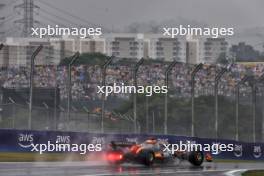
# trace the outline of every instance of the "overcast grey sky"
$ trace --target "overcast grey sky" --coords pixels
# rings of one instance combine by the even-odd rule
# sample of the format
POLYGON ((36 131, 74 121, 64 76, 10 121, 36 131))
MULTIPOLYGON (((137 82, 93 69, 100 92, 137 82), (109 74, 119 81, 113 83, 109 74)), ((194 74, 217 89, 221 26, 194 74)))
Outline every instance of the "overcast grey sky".
POLYGON ((227 25, 237 27, 247 27, 264 26, 264 0, 54 0, 51 2, 54 6, 62 8, 66 10, 90 21, 110 27, 113 25, 118 27, 125 26, 133 22, 162 21, 172 19, 182 18, 206 23, 210 25, 227 25))
MULTIPOLYGON (((259 43, 264 41, 264 0, 34 0, 36 5, 37 5, 41 8, 34 17, 45 25, 50 24, 52 25, 57 24, 62 24, 70 27, 87 26, 96 27, 93 25, 88 24, 83 20, 79 20, 68 15, 60 11, 60 9, 74 15, 98 25, 103 26, 110 30, 121 32, 128 28, 129 25, 133 23, 142 23, 141 26, 155 26, 178 27, 174 25, 184 24, 183 25, 189 24, 194 26, 200 24, 204 24, 213 27, 235 27, 235 35, 231 37, 232 42, 249 41, 252 43, 259 43)), ((6 16, 15 14, 16 18, 10 21, 9 27, 5 26, 7 32, 8 30, 17 29, 13 22, 14 20, 21 19, 23 13, 18 13, 17 8, 14 14, 14 5, 11 6, 4 11, 8 12, 0 11, 0 15, 6 14, 6 16)), ((8 4, 10 4, 11 0, 0 0, 0 3, 4 1, 8 4)), ((11 31, 9 35, 14 35, 18 32, 11 31)), ((22 0, 17 1, 13 0, 17 4, 22 3, 22 0)))

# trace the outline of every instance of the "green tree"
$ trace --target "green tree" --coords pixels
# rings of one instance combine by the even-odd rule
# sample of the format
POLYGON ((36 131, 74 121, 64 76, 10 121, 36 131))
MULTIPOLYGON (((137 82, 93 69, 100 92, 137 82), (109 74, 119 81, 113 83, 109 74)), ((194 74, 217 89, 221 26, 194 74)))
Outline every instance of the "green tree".
MULTIPOLYGON (((109 57, 101 53, 84 53, 82 54, 81 54, 79 58, 78 58, 74 64, 75 65, 102 65, 109 57)), ((70 63, 71 57, 68 57, 66 58, 62 60, 61 59, 60 65, 68 65, 70 63)))

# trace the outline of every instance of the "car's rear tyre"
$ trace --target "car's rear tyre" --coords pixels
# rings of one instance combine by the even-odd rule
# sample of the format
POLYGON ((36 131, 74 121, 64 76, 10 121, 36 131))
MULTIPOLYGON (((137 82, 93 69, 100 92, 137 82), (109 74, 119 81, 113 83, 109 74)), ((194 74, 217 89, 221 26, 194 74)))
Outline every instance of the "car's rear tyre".
POLYGON ((199 166, 203 163, 204 159, 204 157, 203 152, 199 151, 193 151, 189 153, 189 159, 188 157, 189 162, 195 166, 199 166))
POLYGON ((148 150, 142 150, 139 155, 139 157, 142 163, 147 166, 151 166, 154 162, 155 158, 155 156, 153 152, 148 150))

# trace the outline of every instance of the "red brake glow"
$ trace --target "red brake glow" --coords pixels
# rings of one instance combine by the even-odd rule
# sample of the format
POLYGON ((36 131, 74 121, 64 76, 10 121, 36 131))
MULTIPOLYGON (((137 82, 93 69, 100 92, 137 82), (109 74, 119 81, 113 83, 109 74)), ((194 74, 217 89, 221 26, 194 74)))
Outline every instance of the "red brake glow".
POLYGON ((118 161, 123 159, 123 155, 120 153, 108 153, 107 156, 107 160, 110 161, 118 161))

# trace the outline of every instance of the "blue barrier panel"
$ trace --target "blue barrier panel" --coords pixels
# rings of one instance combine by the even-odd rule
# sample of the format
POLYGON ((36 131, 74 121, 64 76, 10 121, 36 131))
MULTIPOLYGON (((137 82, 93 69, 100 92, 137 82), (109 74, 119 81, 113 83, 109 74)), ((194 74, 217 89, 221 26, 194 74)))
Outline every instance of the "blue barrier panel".
POLYGON ((93 133, 73 132, 47 131, 39 131, 17 130, 10 130, 2 129, 0 132, 0 152, 30 152, 32 149, 32 144, 47 144, 49 140, 52 144, 58 143, 81 144, 102 144, 103 147, 105 147, 112 141, 124 141, 140 143, 144 141, 150 137, 154 137, 160 140, 164 140, 171 144, 177 144, 181 141, 185 143, 189 142, 203 145, 208 144, 216 146, 216 144, 232 144, 234 147, 234 151, 229 151, 214 153, 214 158, 225 159, 253 160, 264 160, 264 143, 248 143, 240 142, 229 140, 220 140, 201 138, 195 138, 183 136, 165 135, 129 134, 97 134, 93 133))

